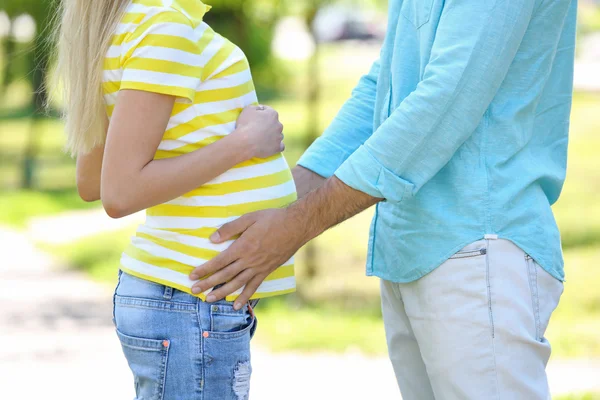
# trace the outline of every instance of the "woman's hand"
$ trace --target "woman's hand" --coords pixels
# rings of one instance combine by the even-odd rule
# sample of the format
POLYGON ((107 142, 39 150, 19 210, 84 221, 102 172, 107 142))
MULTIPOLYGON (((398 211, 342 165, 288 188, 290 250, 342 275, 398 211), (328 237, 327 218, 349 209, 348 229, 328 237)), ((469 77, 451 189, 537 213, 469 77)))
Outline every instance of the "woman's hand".
POLYGON ((273 155, 283 152, 285 148, 283 141, 283 126, 279 120, 279 114, 273 109, 266 106, 249 106, 243 110, 238 119, 236 131, 232 135, 238 136, 246 143, 254 158, 267 158, 273 155))

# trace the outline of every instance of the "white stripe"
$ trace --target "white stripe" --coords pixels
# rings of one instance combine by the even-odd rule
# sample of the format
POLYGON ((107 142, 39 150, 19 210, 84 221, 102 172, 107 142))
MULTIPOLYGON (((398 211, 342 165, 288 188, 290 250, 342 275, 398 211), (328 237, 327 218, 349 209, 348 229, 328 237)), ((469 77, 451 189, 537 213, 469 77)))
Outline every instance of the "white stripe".
POLYGON ((107 54, 107 58, 113 58, 120 57, 122 56, 121 49, 122 51, 122 46, 118 45, 112 45, 109 49, 108 53, 107 54))
POLYGON ((213 38, 209 44, 205 49, 200 56, 202 60, 201 65, 206 65, 217 53, 221 49, 225 43, 225 39, 216 33, 213 38))
POLYGON ((200 82, 198 78, 188 77, 180 75, 165 73, 133 69, 125 69, 123 74, 122 81, 162 85, 172 87, 185 88, 195 90, 200 82))
MULTIPOLYGON (((161 21, 152 24, 144 33, 141 37, 142 38, 150 34, 158 34, 163 35, 174 36, 186 39, 191 40, 196 37, 195 31, 190 24, 186 23, 182 23, 175 21, 161 21)), ((148 14, 140 24, 141 25, 148 20, 155 16, 148 14)), ((156 15, 160 14, 159 11, 156 15)))
POLYGON ((146 219, 145 225, 152 228, 165 229, 191 229, 208 228, 212 227, 217 228, 240 217, 234 216, 226 218, 209 218, 187 217, 152 216, 147 216, 146 219))
POLYGON ((103 82, 120 82, 122 79, 122 71, 121 69, 118 69, 114 70, 104 70, 103 75, 103 82))
MULTIPOLYGON (((259 287, 256 292, 257 294, 275 292, 283 290, 291 289, 296 287, 296 281, 294 276, 285 278, 263 282, 259 287)), ((236 296, 241 294, 245 287, 245 286, 232 293, 231 295, 236 296)))
POLYGON ((197 32, 197 37, 200 38, 203 33, 208 29, 211 27, 203 21, 201 21, 199 25, 195 28, 196 34, 197 32))
POLYGON ((116 28, 114 33, 115 35, 119 35, 133 32, 139 24, 135 23, 131 22, 133 23, 119 23, 116 28))
MULTIPOLYGON (((190 288, 196 281, 189 280, 189 276, 176 271, 151 265, 137 260, 123 253, 121 259, 121 264, 126 268, 143 275, 156 278, 163 281, 170 282, 185 287, 190 288)), ((204 292, 205 295, 209 293, 213 289, 211 288, 204 292)))
POLYGON ((200 55, 177 49, 165 47, 153 46, 141 46, 143 47, 138 47, 131 57, 131 58, 152 59, 174 62, 200 68, 204 66, 203 60, 201 59, 200 55))
POLYGON ((210 29, 209 25, 203 22, 202 21, 199 25, 194 28, 194 37, 196 42, 198 42, 199 41, 206 31, 210 29))
POLYGON ((203 91, 220 89, 229 88, 241 85, 246 83, 252 80, 251 72, 247 69, 238 73, 215 79, 207 80, 200 86, 198 90, 199 92, 203 91))
MULTIPOLYGON (((165 268, 157 267, 134 259, 123 253, 121 260, 121 264, 126 268, 143 275, 156 278, 164 281, 173 283, 184 287, 191 288, 197 281, 190 280, 189 276, 176 271, 165 268)), ((296 280, 294 276, 265 282, 260 285, 256 293, 260 294, 273 292, 290 289, 296 287, 296 280)), ((237 291, 232 294, 237 296, 243 291, 243 287, 237 291)), ((211 288, 202 293, 206 295, 215 288, 211 288)))
POLYGON ((138 227, 138 232, 150 235, 154 237, 170 241, 181 243, 188 246, 204 249, 221 252, 229 248, 234 241, 232 240, 219 244, 213 244, 210 240, 203 238, 186 235, 175 232, 155 229, 142 225, 138 227))
POLYGON ((170 205, 193 206, 199 207, 222 206, 230 206, 243 204, 253 202, 273 200, 295 193, 296 189, 294 182, 291 180, 287 182, 276 186, 233 193, 217 196, 205 196, 181 197, 166 203, 170 205))
POLYGON ((140 43, 150 34, 157 34, 173 36, 182 38, 194 41, 196 35, 193 29, 190 25, 177 23, 178 22, 161 22, 153 25, 142 35, 138 37, 134 40, 126 43, 121 44, 122 55, 129 53, 131 49, 134 49, 133 56, 140 52, 140 50, 150 46, 140 46, 140 43))
POLYGON ((234 168, 226 172, 220 176, 207 183, 208 184, 216 184, 252 178, 269 175, 279 172, 289 168, 284 158, 281 157, 265 163, 248 166, 246 167, 234 168))
POLYGON ((296 280, 294 276, 268 281, 263 282, 258 288, 257 293, 266 293, 273 292, 295 288, 296 286, 296 280))
POLYGON ((221 101, 194 104, 171 118, 167 127, 167 130, 171 129, 179 125, 187 123, 200 116, 225 112, 240 108, 244 108, 253 103, 256 95, 252 92, 242 96, 221 101))
POLYGON ((148 6, 138 3, 130 3, 126 11, 126 13, 136 13, 145 14, 150 13, 152 8, 156 8, 157 7, 148 6))
POLYGON ((107 106, 115 105, 117 101, 118 96, 118 92, 114 92, 114 93, 104 95, 105 102, 107 106))
POLYGON ((196 143, 201 141, 210 137, 227 135, 234 131, 236 126, 236 121, 230 123, 208 127, 199 130, 186 135, 176 140, 163 140, 159 146, 159 150, 164 150, 166 151, 173 150, 191 143, 196 143))
POLYGON ((213 77, 212 76, 216 75, 238 62, 244 60, 245 55, 239 47, 235 46, 234 50, 222 64, 206 79, 209 80, 213 77))
POLYGON ((132 245, 139 249, 143 250, 156 257, 174 260, 180 263, 195 267, 205 263, 207 260, 194 257, 163 247, 147 239, 138 237, 132 237, 132 245))

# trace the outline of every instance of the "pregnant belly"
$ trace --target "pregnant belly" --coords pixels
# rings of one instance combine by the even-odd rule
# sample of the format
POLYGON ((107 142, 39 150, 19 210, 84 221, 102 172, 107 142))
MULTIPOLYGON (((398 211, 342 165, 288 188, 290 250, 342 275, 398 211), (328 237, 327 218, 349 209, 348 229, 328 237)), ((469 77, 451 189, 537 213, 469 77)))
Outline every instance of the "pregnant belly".
POLYGON ((129 271, 135 271, 146 276, 167 274, 177 281, 178 285, 189 284, 187 276, 192 269, 211 259, 231 245, 232 241, 218 245, 210 242, 209 237, 220 226, 250 212, 271 208, 284 207, 296 200, 297 196, 291 172, 283 157, 278 157, 273 160, 236 168, 207 184, 173 201, 148 209, 146 222, 139 227, 135 236, 123 255, 121 263, 129 271))

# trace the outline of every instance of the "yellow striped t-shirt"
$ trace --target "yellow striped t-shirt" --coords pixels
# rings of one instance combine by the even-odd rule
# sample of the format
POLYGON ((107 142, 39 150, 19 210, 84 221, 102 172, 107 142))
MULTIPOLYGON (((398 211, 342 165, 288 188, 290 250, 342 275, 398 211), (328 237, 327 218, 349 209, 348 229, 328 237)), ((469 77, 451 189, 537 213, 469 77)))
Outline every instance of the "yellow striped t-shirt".
MULTIPOLYGON (((202 19, 210 7, 198 0, 132 0, 114 34, 110 49, 105 60, 103 87, 109 119, 112 114, 119 90, 130 89, 172 95, 178 97, 167 128, 154 159, 174 157, 194 151, 215 142, 234 131, 237 119, 244 107, 258 103, 248 62, 243 52, 235 45, 215 32, 202 19)), ((188 276, 192 270, 226 249, 232 242, 216 245, 207 240, 218 227, 247 213, 263 209, 284 207, 297 199, 296 190, 290 170, 283 156, 278 155, 265 159, 254 159, 244 162, 208 183, 172 201, 148 209, 145 223, 140 226, 121 259, 121 269, 129 274, 191 293, 192 283, 188 276)), ((295 287, 293 258, 269 276, 259 288, 253 298, 259 298, 292 292, 295 287)), ((232 301, 240 294, 240 290, 226 299, 232 301)), ((210 290, 198 296, 203 299, 210 290)))

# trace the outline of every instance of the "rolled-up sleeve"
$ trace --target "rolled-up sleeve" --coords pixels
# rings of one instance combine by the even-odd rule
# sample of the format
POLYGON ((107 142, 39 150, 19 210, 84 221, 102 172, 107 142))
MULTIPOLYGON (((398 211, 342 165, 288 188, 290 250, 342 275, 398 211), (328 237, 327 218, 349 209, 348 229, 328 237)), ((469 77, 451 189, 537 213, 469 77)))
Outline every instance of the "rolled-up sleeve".
POLYGON ((368 74, 362 77, 352 93, 352 97, 347 101, 326 131, 314 142, 300 159, 298 164, 326 178, 331 177, 347 158, 351 155, 373 134, 374 122, 374 112, 380 66, 379 61, 376 61, 368 74))
POLYGON ((535 0, 447 0, 440 19, 429 62, 424 71, 423 78, 414 92, 407 96, 384 123, 340 166, 335 175, 349 186, 379 198, 398 203, 407 196, 412 196, 447 164, 458 149, 474 132, 501 85, 519 48, 533 13, 535 0))

